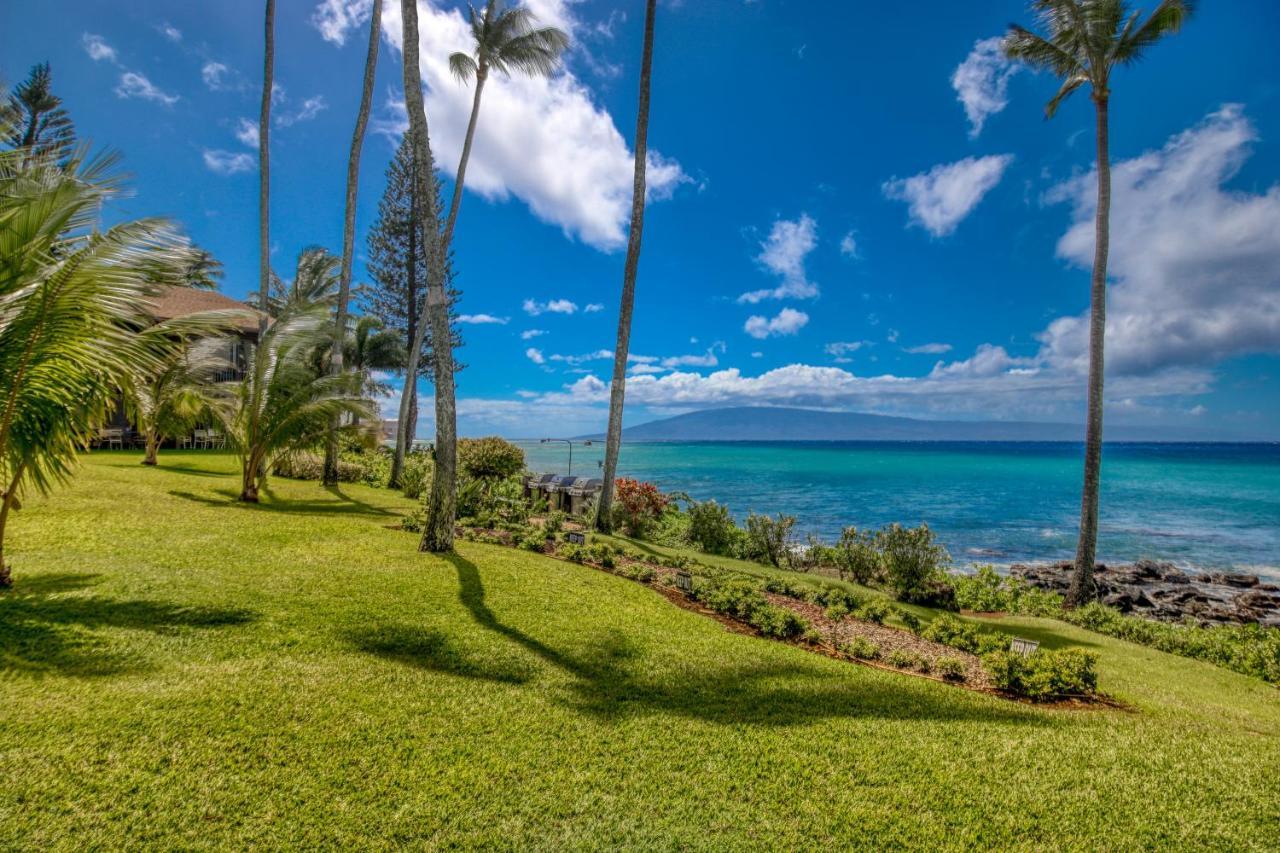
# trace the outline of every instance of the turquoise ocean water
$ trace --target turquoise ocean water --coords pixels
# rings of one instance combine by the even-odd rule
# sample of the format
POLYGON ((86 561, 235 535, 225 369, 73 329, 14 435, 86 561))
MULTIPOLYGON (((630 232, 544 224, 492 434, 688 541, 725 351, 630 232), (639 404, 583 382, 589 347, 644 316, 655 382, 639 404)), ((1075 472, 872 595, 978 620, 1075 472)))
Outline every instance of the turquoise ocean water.
MULTIPOLYGON (((1075 552, 1083 446, 1063 443, 756 442, 629 443, 622 450, 619 474, 653 481, 663 488, 727 504, 739 520, 749 511, 797 515, 797 530, 831 540, 848 524, 877 527, 895 521, 906 524, 929 523, 960 564, 1069 559, 1075 552)), ((1172 561, 1187 568, 1234 568, 1280 579, 1280 444, 1107 444, 1104 453, 1099 560, 1116 562, 1145 557, 1172 561)), ((565 444, 543 444, 520 441, 532 470, 566 472, 569 451, 565 444)), ((597 476, 604 443, 573 448, 573 474, 597 476)))

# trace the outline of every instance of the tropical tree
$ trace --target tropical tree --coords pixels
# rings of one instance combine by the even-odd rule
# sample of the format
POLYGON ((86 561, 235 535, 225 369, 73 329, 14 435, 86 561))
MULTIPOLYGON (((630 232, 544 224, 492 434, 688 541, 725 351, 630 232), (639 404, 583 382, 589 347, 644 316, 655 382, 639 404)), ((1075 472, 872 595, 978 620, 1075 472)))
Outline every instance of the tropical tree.
POLYGON ((1091 278, 1086 439, 1080 527, 1074 570, 1067 598, 1068 606, 1078 606, 1096 597, 1093 574, 1096 551, 1102 445, 1105 315, 1111 192, 1108 125, 1111 74, 1116 67, 1133 64, 1163 36, 1177 31, 1194 10, 1194 0, 1163 0, 1145 20, 1140 11, 1131 11, 1125 0, 1035 0, 1031 5, 1044 36, 1013 24, 1002 43, 1005 55, 1039 70, 1047 70, 1061 79, 1061 86, 1044 108, 1050 119, 1069 95, 1087 85, 1090 89, 1096 115, 1097 193, 1094 261, 1091 278))
POLYGON ((258 140, 259 144, 259 308, 262 313, 260 321, 260 333, 265 332, 268 322, 268 304, 271 275, 270 261, 269 172, 269 146, 270 118, 274 84, 274 32, 275 0, 266 0, 264 36, 264 74, 261 98, 258 140))
MULTIPOLYGON (((184 244, 162 219, 127 221, 100 231, 98 220, 100 207, 123 190, 115 155, 88 156, 41 143, 37 133, 36 147, 0 151, 0 586, 11 585, 10 568, 4 557, 4 536, 10 513, 19 507, 19 496, 29 487, 43 493, 70 478, 79 451, 107 419, 119 388, 141 366, 154 366, 177 345, 171 338, 141 336, 136 332, 151 322, 144 309, 160 285, 177 282, 176 272, 166 282, 156 271, 177 271, 186 261, 184 244)), ((13 127, 0 117, 0 130, 7 138, 13 127)))
POLYGON ((308 246, 299 253, 293 277, 286 281, 273 272, 270 277, 270 286, 265 308, 272 317, 322 306, 332 310, 338 291, 341 260, 320 246, 308 246))
POLYGON ((398 370, 403 366, 405 358, 405 347, 400 337, 395 331, 386 329, 379 318, 371 316, 362 316, 357 319, 344 344, 345 363, 348 370, 359 378, 359 386, 365 394, 380 393, 386 389, 386 385, 374 379, 374 371, 398 370))
MULTIPOLYGON (((436 443, 430 503, 419 550, 434 552, 452 551, 456 508, 456 409, 453 353, 451 347, 439 343, 449 341, 449 301, 446 289, 445 265, 446 251, 441 239, 436 188, 427 119, 420 79, 417 0, 401 0, 404 87, 415 170, 415 191, 421 216, 420 238, 426 248, 427 292, 415 340, 411 342, 406 359, 406 382, 417 374, 418 361, 428 322, 436 343, 434 366, 436 443)), ((407 390, 402 394, 399 423, 405 425, 410 394, 407 390)), ((402 458, 408 438, 406 428, 397 434, 397 453, 402 458)))
POLYGON ((144 438, 145 452, 142 465, 157 465, 159 447, 164 439, 180 435, 196 425, 201 415, 215 403, 217 374, 231 367, 226 351, 227 338, 214 336, 219 332, 229 330, 249 312, 237 311, 209 311, 172 319, 152 326, 139 333, 143 339, 166 338, 181 342, 152 363, 140 367, 124 386, 124 401, 129 418, 144 438))
POLYGON ((189 260, 184 268, 183 275, 183 284, 190 287, 207 290, 216 290, 223 275, 223 264, 214 257, 210 251, 197 247, 193 247, 189 253, 189 260))
MULTIPOLYGON (((347 313, 351 286, 355 233, 355 218, 361 153, 371 105, 379 47, 382 0, 373 0, 370 25, 370 34, 363 79, 362 93, 348 161, 344 217, 343 250, 339 292, 335 315, 331 362, 331 369, 335 376, 343 371, 344 343, 347 331, 347 313)), ((336 421, 331 427, 326 447, 322 472, 322 483, 327 486, 338 482, 338 425, 336 421)))
POLYGON ((52 93, 51 68, 46 62, 33 67, 26 81, 15 86, 0 110, 5 130, 3 138, 9 148, 21 148, 36 154, 52 153, 56 157, 63 157, 70 154, 75 141, 74 127, 67 112, 61 106, 61 99, 52 93))
POLYGON ((250 349, 248 372, 240 382, 228 384, 210 410, 222 425, 229 445, 235 450, 241 464, 242 482, 239 501, 256 503, 269 471, 280 456, 326 439, 331 421, 344 415, 371 418, 375 409, 361 397, 358 379, 347 372, 336 376, 315 369, 312 356, 317 349, 326 349, 332 331, 329 300, 312 303, 296 300, 289 302, 250 349))
MULTIPOLYGON (((426 292, 427 253, 421 237, 422 224, 414 184, 416 174, 410 140, 405 134, 387 170, 386 188, 379 204, 377 220, 368 237, 368 267, 372 282, 361 289, 366 312, 381 319, 387 329, 399 333, 405 354, 416 338, 426 292)), ((434 371, 432 335, 427 325, 419 354, 419 366, 412 377, 406 374, 404 390, 410 397, 404 420, 398 423, 398 431, 406 434, 411 441, 418 414, 417 376, 434 371)), ((460 294, 452 285, 453 275, 450 255, 446 253, 444 259, 444 278, 449 301, 450 340, 455 349, 463 343, 456 321, 455 305, 460 294)), ((389 486, 399 488, 405 460, 405 445, 397 444, 390 471, 389 486)), ((437 224, 442 213, 439 197, 440 180, 436 176, 437 202, 437 224)))
POLYGON ((469 21, 474 45, 471 53, 457 52, 449 57, 450 70, 461 83, 475 79, 473 104, 456 175, 452 199, 444 231, 444 247, 450 246, 462 197, 466 171, 478 118, 484 85, 491 70, 506 76, 516 71, 532 76, 550 76, 569 43, 569 37, 556 27, 535 28, 536 16, 526 6, 508 7, 499 0, 487 0, 482 12, 469 5, 469 21))
POLYGON ((656 0, 647 0, 636 130, 632 210, 615 351, 602 486, 596 517, 596 527, 603 532, 610 532, 612 525, 612 509, 617 463, 622 436, 622 420, 625 396, 625 374, 628 360, 635 287, 641 244, 645 206, 647 145, 653 39, 656 0))

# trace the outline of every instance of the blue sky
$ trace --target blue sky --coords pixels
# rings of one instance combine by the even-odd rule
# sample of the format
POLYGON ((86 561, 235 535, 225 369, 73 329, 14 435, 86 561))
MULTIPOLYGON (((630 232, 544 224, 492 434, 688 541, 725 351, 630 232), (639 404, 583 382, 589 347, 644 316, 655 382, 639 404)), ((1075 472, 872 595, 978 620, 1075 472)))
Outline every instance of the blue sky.
MULTIPOLYGON (((1004 65, 990 42, 1012 21, 1031 22, 1022 0, 961 4, 802 3, 785 0, 687 0, 659 5, 650 132, 651 186, 633 332, 628 422, 712 406, 782 404, 935 417, 1076 420, 1083 406, 1083 339, 1092 233, 1093 112, 1088 96, 1078 95, 1050 122, 1041 115, 1054 81, 1004 65)), ((1110 423, 1192 425, 1221 434, 1280 438, 1280 58, 1280 6, 1269 0, 1205 3, 1188 27, 1113 80, 1111 137, 1115 177, 1107 398, 1110 423)), ((542 19, 569 30, 576 46, 553 81, 497 80, 488 85, 455 244, 461 313, 494 322, 466 324, 459 389, 463 433, 575 434, 603 427, 622 274, 643 3, 599 0, 527 0, 542 19)), ((261 3, 59 2, 6 8, 0 28, 0 74, 11 85, 44 59, 81 135, 122 152, 135 189, 109 216, 169 215, 226 264, 225 292, 244 297, 256 284, 256 122, 261 75, 261 3)), ((364 60, 368 0, 279 0, 276 80, 282 89, 272 133, 273 263, 286 276, 304 245, 340 246, 345 164, 364 60)), ((423 66, 433 146, 447 178, 454 170, 471 94, 443 73, 446 54, 465 45, 457 3, 434 0, 422 8, 423 66)), ((362 249, 403 117, 398 2, 389 0, 371 133, 362 166, 358 244, 362 249)))

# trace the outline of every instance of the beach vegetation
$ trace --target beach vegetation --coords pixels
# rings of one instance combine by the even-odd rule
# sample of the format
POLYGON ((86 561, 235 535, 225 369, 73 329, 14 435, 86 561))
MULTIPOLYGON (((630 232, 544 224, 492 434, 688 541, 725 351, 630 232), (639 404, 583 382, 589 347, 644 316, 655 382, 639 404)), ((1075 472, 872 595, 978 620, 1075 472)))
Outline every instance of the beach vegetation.
POLYGON ((474 478, 486 480, 504 479, 517 476, 524 470, 525 462, 524 451, 518 446, 497 436, 481 438, 459 438, 457 449, 458 457, 457 467, 461 473, 474 478))
POLYGON ((1019 696, 1035 699, 1089 695, 1096 690, 1098 657, 1095 653, 1077 648, 1053 649, 1041 648, 1027 655, 1005 650, 989 652, 983 656, 982 663, 997 688, 1019 696))
POLYGON ((863 585, 879 584, 885 580, 884 560, 873 531, 860 530, 855 526, 848 526, 843 529, 840 537, 832 550, 835 565, 841 580, 848 579, 863 585))
MULTIPOLYGON (((613 510, 617 517, 617 522, 627 534, 642 539, 651 531, 668 507, 669 499, 652 483, 629 478, 619 478, 615 485, 617 502, 613 510)), ((604 511, 604 504, 600 503, 600 511, 604 511)))
POLYGON ((752 512, 747 516, 742 547, 744 558, 780 568, 791 568, 792 531, 796 523, 796 517, 779 513, 776 517, 752 512))
POLYGON ((716 555, 731 555, 740 547, 742 536, 727 506, 720 504, 713 500, 698 502, 691 502, 687 511, 689 518, 688 541, 703 552, 716 555))

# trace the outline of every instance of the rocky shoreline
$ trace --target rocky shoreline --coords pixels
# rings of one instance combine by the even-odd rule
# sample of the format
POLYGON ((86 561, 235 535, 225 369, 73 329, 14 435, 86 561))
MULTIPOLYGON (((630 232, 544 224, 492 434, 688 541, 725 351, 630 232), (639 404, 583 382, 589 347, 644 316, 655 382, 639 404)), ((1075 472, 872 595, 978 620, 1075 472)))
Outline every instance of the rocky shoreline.
MULTIPOLYGON (((1098 564, 1095 576, 1101 602, 1123 612, 1169 622, 1181 622, 1188 619, 1201 624, 1259 624, 1265 627, 1280 627, 1280 585, 1263 582, 1255 575, 1227 572, 1187 573, 1166 562, 1140 560, 1133 563, 1111 566, 1098 564)), ((1062 594, 1067 591, 1072 567, 1070 561, 1051 564, 1015 564, 1009 567, 1010 574, 1036 587, 1062 594)))

